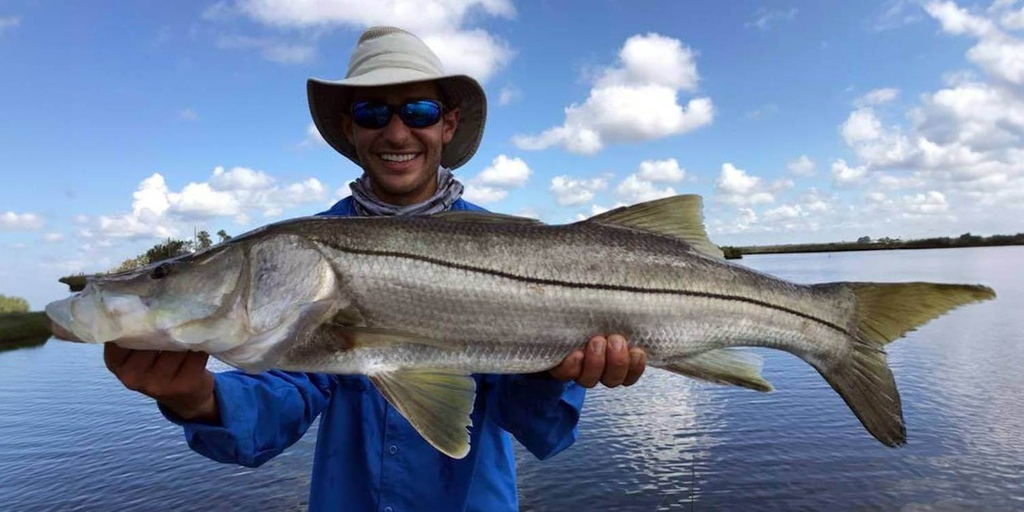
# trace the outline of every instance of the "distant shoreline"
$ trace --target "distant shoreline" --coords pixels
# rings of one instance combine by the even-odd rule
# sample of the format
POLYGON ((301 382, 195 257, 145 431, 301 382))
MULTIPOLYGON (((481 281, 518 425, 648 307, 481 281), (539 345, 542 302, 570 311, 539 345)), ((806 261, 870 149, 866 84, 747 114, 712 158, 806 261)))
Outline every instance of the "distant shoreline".
POLYGON ((723 246, 722 249, 728 259, 740 259, 743 255, 766 254, 807 253, 888 250, 957 248, 1007 246, 1024 245, 1024 233, 1013 235, 995 235, 988 237, 975 236, 968 233, 956 238, 945 237, 903 241, 896 239, 885 238, 873 241, 864 237, 856 242, 841 242, 752 246, 723 246))
POLYGON ((51 332, 49 320, 45 313, 41 312, 9 313, 0 314, 0 352, 21 348, 42 345, 51 337, 51 332))

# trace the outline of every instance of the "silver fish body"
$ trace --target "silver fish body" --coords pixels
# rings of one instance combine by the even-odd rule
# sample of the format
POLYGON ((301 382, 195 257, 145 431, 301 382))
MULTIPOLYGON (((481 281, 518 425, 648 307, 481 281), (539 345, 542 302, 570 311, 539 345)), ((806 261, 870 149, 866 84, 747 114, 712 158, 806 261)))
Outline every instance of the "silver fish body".
POLYGON ((436 448, 456 458, 468 452, 468 417, 473 401, 472 373, 531 373, 551 368, 593 335, 619 333, 647 351, 649 364, 691 377, 764 391, 772 387, 760 377, 758 361, 735 347, 760 346, 786 350, 812 364, 841 395, 869 431, 886 445, 902 444, 905 436, 899 397, 882 348, 911 329, 959 305, 995 296, 983 286, 921 283, 839 283, 801 286, 727 262, 707 240, 700 218, 700 198, 681 196, 612 211, 579 223, 557 226, 493 214, 459 213, 407 218, 303 218, 267 226, 208 250, 119 277, 96 277, 82 294, 47 308, 54 320, 79 338, 140 348, 205 350, 223 361, 251 372, 268 369, 366 375, 436 448))

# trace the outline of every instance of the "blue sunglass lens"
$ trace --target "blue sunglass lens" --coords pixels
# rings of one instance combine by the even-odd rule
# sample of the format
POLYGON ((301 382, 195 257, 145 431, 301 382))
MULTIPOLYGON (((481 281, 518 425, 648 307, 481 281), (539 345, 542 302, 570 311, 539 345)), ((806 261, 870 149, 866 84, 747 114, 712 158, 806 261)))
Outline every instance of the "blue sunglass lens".
POLYGON ((380 128, 386 126, 390 119, 391 111, 388 105, 369 102, 360 102, 353 105, 352 110, 353 121, 360 126, 367 128, 380 128))
POLYGON ((418 101, 406 103, 402 106, 399 114, 402 119, 409 127, 420 128, 433 125, 439 120, 441 113, 441 108, 438 103, 431 101, 418 101))
POLYGON ((423 128, 437 123, 440 119, 443 107, 438 102, 431 100, 419 100, 405 103, 397 107, 392 107, 386 104, 374 102, 358 102, 352 105, 351 111, 354 122, 361 127, 369 129, 381 129, 389 123, 392 112, 396 112, 405 124, 412 128, 423 128))

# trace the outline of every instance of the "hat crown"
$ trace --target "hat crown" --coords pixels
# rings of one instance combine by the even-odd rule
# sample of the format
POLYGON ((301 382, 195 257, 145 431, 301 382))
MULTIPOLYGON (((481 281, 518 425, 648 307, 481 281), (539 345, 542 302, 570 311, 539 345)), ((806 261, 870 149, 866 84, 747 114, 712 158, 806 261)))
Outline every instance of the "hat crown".
POLYGON ((435 53, 418 37, 404 30, 394 27, 374 27, 364 32, 352 53, 346 77, 351 78, 386 69, 399 69, 421 73, 426 77, 441 77, 444 73, 442 63, 435 53))

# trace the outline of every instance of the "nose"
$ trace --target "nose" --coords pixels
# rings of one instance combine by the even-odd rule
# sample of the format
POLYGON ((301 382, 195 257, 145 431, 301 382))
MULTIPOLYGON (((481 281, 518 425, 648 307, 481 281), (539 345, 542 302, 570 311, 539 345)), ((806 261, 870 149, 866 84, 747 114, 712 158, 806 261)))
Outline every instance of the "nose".
POLYGON ((401 145, 411 137, 411 130, 401 119, 398 115, 392 115, 387 125, 382 130, 382 137, 387 141, 396 145, 401 145))

